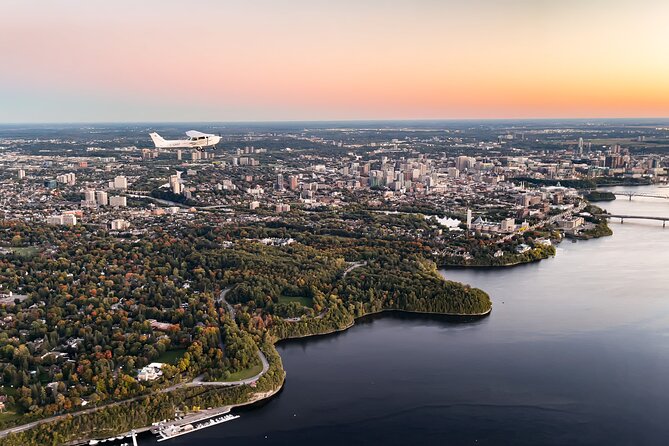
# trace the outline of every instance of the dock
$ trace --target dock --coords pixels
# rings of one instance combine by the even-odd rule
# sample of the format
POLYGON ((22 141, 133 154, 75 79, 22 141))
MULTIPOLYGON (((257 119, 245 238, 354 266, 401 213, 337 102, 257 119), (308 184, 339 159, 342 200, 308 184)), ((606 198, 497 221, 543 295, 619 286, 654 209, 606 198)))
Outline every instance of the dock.
POLYGON ((239 415, 226 414, 215 418, 211 418, 207 420, 202 420, 196 423, 172 424, 168 426, 159 428, 155 433, 158 437, 157 441, 160 442, 203 429, 230 421, 239 418, 239 415))

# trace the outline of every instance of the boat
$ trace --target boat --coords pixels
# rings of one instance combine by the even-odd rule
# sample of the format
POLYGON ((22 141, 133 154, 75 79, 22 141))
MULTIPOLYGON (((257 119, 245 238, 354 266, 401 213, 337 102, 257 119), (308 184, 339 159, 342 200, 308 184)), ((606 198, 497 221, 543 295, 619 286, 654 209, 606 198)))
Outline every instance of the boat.
POLYGON ((198 422, 193 424, 189 423, 180 426, 174 425, 169 425, 162 428, 156 434, 158 437, 157 441, 160 442, 182 435, 202 429, 233 420, 240 417, 239 415, 226 414, 226 415, 210 419, 206 421, 198 422))

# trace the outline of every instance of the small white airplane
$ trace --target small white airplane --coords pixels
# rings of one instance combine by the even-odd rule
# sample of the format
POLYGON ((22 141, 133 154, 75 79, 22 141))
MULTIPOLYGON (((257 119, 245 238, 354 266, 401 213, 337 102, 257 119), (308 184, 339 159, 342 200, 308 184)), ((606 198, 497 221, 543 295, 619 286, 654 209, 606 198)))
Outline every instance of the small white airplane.
POLYGON ((221 136, 199 132, 200 131, 191 130, 186 132, 188 139, 182 140, 166 140, 157 133, 150 133, 150 136, 153 141, 156 148, 168 149, 173 148, 194 148, 202 151, 205 147, 214 146, 221 141, 221 136))

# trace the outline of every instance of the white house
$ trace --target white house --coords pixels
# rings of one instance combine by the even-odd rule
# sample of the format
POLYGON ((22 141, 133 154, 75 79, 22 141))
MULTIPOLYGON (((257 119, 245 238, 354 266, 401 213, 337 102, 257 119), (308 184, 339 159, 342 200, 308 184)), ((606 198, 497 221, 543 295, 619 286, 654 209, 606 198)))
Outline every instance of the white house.
POLYGON ((137 379, 141 381, 149 381, 158 379, 162 374, 162 370, 163 363, 152 363, 139 370, 138 374, 137 379))

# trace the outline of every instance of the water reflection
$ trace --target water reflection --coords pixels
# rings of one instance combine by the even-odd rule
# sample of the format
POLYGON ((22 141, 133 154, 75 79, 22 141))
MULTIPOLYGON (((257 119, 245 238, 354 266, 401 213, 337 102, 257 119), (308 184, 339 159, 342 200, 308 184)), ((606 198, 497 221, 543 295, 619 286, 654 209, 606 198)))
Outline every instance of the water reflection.
MULTIPOLYGON (((362 320, 348 331, 337 335, 281 343, 278 347, 288 374, 284 392, 261 407, 246 411, 239 420, 169 441, 171 445, 201 444, 216 445, 234 442, 246 445, 302 445, 511 444, 518 445, 665 444, 669 434, 665 411, 669 406, 669 279, 667 275, 669 232, 655 222, 612 224, 614 237, 561 245, 555 258, 535 264, 496 270, 443 270, 444 277, 476 285, 490 293, 495 307, 490 317, 464 325, 439 318, 392 313, 362 320)), ((635 200, 601 204, 611 212, 669 215, 669 200, 635 200)), ((636 189, 654 191, 654 187, 636 189)))

